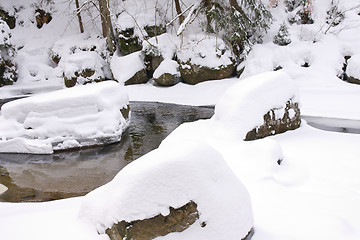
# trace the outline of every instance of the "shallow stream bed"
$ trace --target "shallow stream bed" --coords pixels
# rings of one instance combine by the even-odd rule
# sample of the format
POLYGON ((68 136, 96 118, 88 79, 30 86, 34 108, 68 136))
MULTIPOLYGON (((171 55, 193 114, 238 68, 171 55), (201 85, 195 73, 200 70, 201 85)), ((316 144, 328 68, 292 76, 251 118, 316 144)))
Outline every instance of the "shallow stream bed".
POLYGON ((195 121, 199 119, 205 119, 209 118, 213 115, 214 109, 209 107, 198 107, 160 103, 142 102, 130 102, 131 114, 131 125, 123 135, 121 142, 101 147, 79 150, 58 152, 54 154, 50 155, 10 154, 0 154, 0 184, 5 185, 8 189, 6 192, 0 195, 0 201, 9 202, 22 202, 45 201, 84 195, 94 189, 108 182, 124 167, 129 163, 150 151, 158 147, 162 140, 174 130, 180 123, 195 121))

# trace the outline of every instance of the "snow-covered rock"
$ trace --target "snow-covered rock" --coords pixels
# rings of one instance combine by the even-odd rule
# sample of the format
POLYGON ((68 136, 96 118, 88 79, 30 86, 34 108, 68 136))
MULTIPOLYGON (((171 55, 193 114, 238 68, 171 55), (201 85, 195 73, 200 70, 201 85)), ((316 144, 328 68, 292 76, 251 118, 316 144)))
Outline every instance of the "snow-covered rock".
POLYGON ((125 56, 119 56, 115 54, 114 55, 111 60, 110 67, 112 71, 114 78, 120 83, 127 85, 145 83, 148 81, 147 72, 146 74, 145 66, 142 59, 141 51, 138 51, 125 56))
POLYGON ((211 36, 202 36, 202 38, 197 37, 190 37, 187 43, 186 43, 179 49, 177 53, 181 76, 184 82, 191 84, 197 84, 197 83, 209 80, 216 80, 230 77, 233 73, 235 68, 233 61, 232 63, 233 55, 222 39, 211 36))
POLYGON ((360 54, 359 54, 352 56, 347 62, 346 75, 347 73, 348 78, 347 80, 352 83, 359 84, 360 84, 360 54))
POLYGON ((168 59, 164 59, 166 60, 162 61, 158 68, 154 71, 153 78, 156 83, 162 86, 171 86, 177 84, 180 80, 179 64, 176 61, 168 59))
POLYGON ((259 127, 264 124, 264 117, 268 112, 272 110, 273 120, 283 118, 286 107, 291 113, 290 118, 300 119, 299 113, 295 111, 294 107, 286 106, 289 101, 294 104, 299 102, 298 91, 294 82, 289 75, 281 71, 269 72, 256 75, 242 80, 226 91, 215 107, 215 113, 212 119, 223 131, 235 136, 245 139, 248 132, 259 127))
POLYGON ((106 81, 100 83, 74 87, 69 89, 64 89, 17 100, 4 104, 1 109, 0 122, 0 152, 33 153, 39 153, 48 154, 56 150, 75 148, 108 143, 119 141, 123 132, 127 127, 129 123, 129 119, 125 119, 122 113, 122 109, 128 109, 128 96, 121 85, 113 81, 106 81))
POLYGON ((96 52, 92 51, 82 51, 70 55, 66 59, 60 62, 59 66, 63 67, 63 75, 66 88, 67 87, 72 87, 78 84, 82 85, 94 82, 100 82, 105 80, 105 73, 107 70, 107 65, 104 59, 102 59, 100 55, 96 52))
POLYGON ((171 233, 160 239, 206 239, 210 240, 221 239, 243 239, 250 231, 253 225, 252 209, 249 195, 246 189, 230 169, 219 153, 205 143, 190 141, 179 146, 178 144, 159 148, 149 153, 128 165, 109 183, 91 192, 84 197, 80 213, 81 219, 87 222, 101 234, 105 233, 106 229, 110 229, 114 224, 123 221, 129 222, 148 219, 161 214, 166 217, 170 212, 170 207, 177 209, 192 201, 196 203, 199 217, 189 228, 180 233, 171 233))

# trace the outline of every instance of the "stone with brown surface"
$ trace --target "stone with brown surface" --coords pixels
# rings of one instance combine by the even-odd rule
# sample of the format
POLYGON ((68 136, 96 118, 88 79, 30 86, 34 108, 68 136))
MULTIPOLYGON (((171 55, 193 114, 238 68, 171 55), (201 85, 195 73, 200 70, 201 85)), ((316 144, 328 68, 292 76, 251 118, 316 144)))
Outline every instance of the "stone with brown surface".
POLYGON ((107 229, 106 233, 110 238, 112 240, 148 240, 153 239, 160 236, 164 236, 172 232, 182 232, 196 222, 199 217, 199 215, 196 202, 191 201, 183 206, 179 208, 175 209, 171 207, 169 208, 170 212, 166 217, 160 214, 154 217, 147 219, 142 220, 138 220, 130 222, 122 221, 113 225, 111 229, 107 229))
POLYGON ((286 104, 282 118, 276 118, 276 114, 275 111, 281 109, 272 109, 265 114, 263 118, 264 118, 264 124, 253 129, 247 133, 245 140, 254 140, 281 133, 283 133, 289 130, 293 130, 299 128, 301 123, 299 104, 297 102, 293 102, 291 98, 286 104), (290 114, 290 111, 293 111, 293 114, 290 114))

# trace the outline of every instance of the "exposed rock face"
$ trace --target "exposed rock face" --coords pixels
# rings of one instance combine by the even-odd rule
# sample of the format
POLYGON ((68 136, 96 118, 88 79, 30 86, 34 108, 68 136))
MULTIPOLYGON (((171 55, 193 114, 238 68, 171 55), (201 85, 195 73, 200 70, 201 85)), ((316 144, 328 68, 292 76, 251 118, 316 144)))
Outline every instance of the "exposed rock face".
POLYGON ((138 36, 134 35, 134 28, 127 28, 124 30, 122 30, 118 32, 119 40, 119 45, 121 52, 125 55, 138 51, 142 49, 142 46, 141 41, 140 41, 138 36))
POLYGON ((159 66, 164 59, 161 55, 156 55, 148 53, 145 53, 144 62, 144 63, 146 67, 147 73, 150 79, 153 75, 154 72, 159 66))
POLYGON ((172 73, 165 73, 160 76, 161 77, 155 78, 154 77, 154 81, 158 84, 162 86, 172 86, 180 82, 180 80, 179 76, 171 74, 172 73))
POLYGON ((144 29, 146 32, 148 36, 148 38, 149 38, 160 35, 166 32, 166 27, 163 25, 156 25, 148 26, 150 25, 146 26, 145 25, 144 29))
POLYGON ((37 26, 39 29, 43 27, 42 26, 45 24, 48 24, 52 19, 52 17, 50 13, 48 13, 41 9, 37 9, 36 11, 35 9, 36 17, 35 15, 37 26))
POLYGON ((92 78, 96 71, 92 69, 88 68, 81 71, 82 72, 77 71, 73 74, 76 76, 69 78, 68 79, 65 75, 64 78, 64 82, 66 87, 72 87, 76 85, 77 83, 85 85, 85 84, 93 82, 100 82, 105 80, 104 78, 100 77, 93 79, 92 78))
POLYGON ((197 204, 191 200, 190 202, 183 206, 179 208, 175 209, 171 207, 169 208, 170 212, 168 216, 164 216, 160 214, 154 217, 147 219, 134 221, 130 222, 122 221, 118 223, 113 225, 111 229, 107 229, 106 233, 110 238, 112 240, 148 240, 153 239, 160 236, 164 236, 172 232, 182 232, 193 224, 199 218, 199 214, 197 208, 197 204))
POLYGON ((181 76, 184 82, 188 83, 193 85, 204 81, 211 80, 217 80, 226 78, 230 77, 233 73, 235 69, 234 65, 228 65, 226 66, 222 65, 217 68, 210 68, 203 66, 192 64, 189 61, 185 63, 183 62, 179 62, 180 68, 179 68, 181 76))
POLYGON ((263 138, 269 136, 285 132, 289 130, 293 130, 300 127, 301 122, 299 104, 296 102, 294 103, 291 98, 286 104, 285 108, 279 109, 272 109, 264 115, 264 124, 260 126, 253 129, 247 133, 245 140, 254 140, 263 138), (277 116, 279 112, 283 112, 284 112, 282 116, 277 116))
POLYGON ((147 73, 145 69, 142 69, 139 71, 132 77, 126 81, 125 80, 125 85, 140 84, 145 83, 149 80, 148 79, 147 73))

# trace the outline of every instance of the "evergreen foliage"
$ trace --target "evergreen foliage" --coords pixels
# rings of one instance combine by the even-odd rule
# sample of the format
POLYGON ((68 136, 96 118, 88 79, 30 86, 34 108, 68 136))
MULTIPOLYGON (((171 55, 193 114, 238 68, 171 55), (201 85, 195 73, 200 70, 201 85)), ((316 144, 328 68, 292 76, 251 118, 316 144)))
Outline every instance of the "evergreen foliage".
POLYGON ((15 54, 15 49, 12 44, 11 41, 11 37, 10 30, 6 22, 2 20, 0 20, 0 87, 4 85, 10 85, 17 80, 16 68, 14 63, 12 62, 12 58, 15 54))
POLYGON ((285 22, 280 26, 278 33, 274 36, 273 42, 278 45, 283 46, 285 46, 291 43, 291 39, 289 37, 288 27, 285 22))
POLYGON ((212 33, 216 33, 232 46, 232 50, 237 57, 237 61, 241 60, 243 54, 247 52, 254 43, 261 43, 263 34, 269 27, 272 17, 270 12, 266 9, 261 0, 240 0, 238 1, 209 1, 207 5, 204 9, 207 21, 206 27, 206 31, 212 33))

